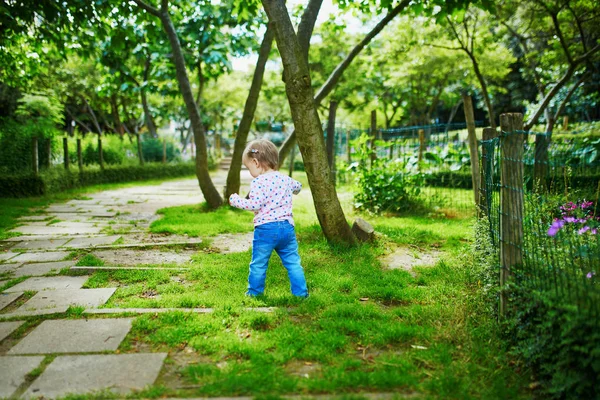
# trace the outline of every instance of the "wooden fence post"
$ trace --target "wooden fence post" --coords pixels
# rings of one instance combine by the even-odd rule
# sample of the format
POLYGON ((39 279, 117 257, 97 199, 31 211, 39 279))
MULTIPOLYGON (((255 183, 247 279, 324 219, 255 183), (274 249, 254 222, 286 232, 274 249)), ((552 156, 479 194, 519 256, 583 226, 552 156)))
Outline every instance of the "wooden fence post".
MULTIPOLYGON (((326 146, 328 161, 329 166, 332 174, 335 174, 335 156, 334 152, 335 136, 335 123, 337 107, 337 102, 331 100, 329 106, 329 111, 327 129, 327 137, 326 146)), ((334 177, 334 183, 335 181, 335 175, 334 177)))
POLYGON ((426 147, 425 132, 423 129, 418 129, 419 147, 418 162, 418 166, 419 172, 421 169, 421 164, 423 159, 423 155, 426 147))
POLYGON ((565 130, 569 129, 568 128, 568 124, 569 120, 568 116, 564 116, 563 119, 563 125, 562 129, 565 130))
POLYGON ((215 157, 220 158, 221 156, 221 137, 219 133, 215 132, 214 141, 215 139, 215 157))
MULTIPOLYGON (((481 160, 481 181, 479 203, 478 209, 483 210, 485 209, 489 217, 489 212, 491 205, 491 188, 486 185, 486 177, 488 177, 494 173, 493 168, 493 159, 489 161, 487 160, 494 157, 494 152, 488 153, 487 148, 482 145, 481 160)), ((497 136, 497 131, 493 128, 483 128, 483 141, 491 140, 497 136)), ((478 216, 482 216, 481 215, 478 210, 478 216)))
POLYGON ((66 170, 69 170, 69 156, 68 141, 67 137, 64 137, 63 140, 63 150, 64 162, 64 166, 66 170))
POLYGON ((351 142, 350 144, 351 137, 350 130, 347 130, 346 133, 346 138, 347 144, 346 142, 347 148, 347 158, 348 164, 350 164, 352 163, 351 146, 351 142))
POLYGON ((144 160, 143 155, 142 146, 140 138, 140 134, 139 133, 136 135, 137 143, 137 148, 139 161, 142 166, 144 165, 144 160))
POLYGON ((167 152, 166 139, 163 139, 162 147, 163 149, 163 155, 162 160, 163 164, 166 164, 167 160, 167 152))
POLYGON ((100 166, 101 170, 104 170, 104 162, 103 155, 102 142, 102 138, 101 134, 98 134, 98 153, 100 166))
POLYGON ((478 205, 480 185, 481 185, 480 179, 479 160, 478 148, 475 127, 474 112, 471 97, 465 94, 462 95, 465 117, 467 124, 468 140, 470 155, 472 178, 472 183, 474 194, 474 201, 475 205, 478 205))
POLYGON ((371 156, 370 158, 371 162, 371 166, 372 166, 376 158, 376 143, 375 143, 377 136, 377 115, 376 110, 372 110, 371 115, 371 124, 370 133, 372 137, 371 142, 371 156))
POLYGON ((80 171, 83 170, 82 148, 82 145, 81 138, 77 138, 77 151, 78 167, 80 171))
POLYGON ((32 161, 33 171, 36 176, 39 174, 39 163, 38 142, 38 138, 33 136, 32 141, 32 161))
POLYGON ((392 137, 391 142, 391 144, 389 148, 389 159, 392 160, 393 160, 394 149, 395 145, 395 141, 392 137))
POLYGON ((522 264, 523 258, 522 250, 523 238, 523 220, 524 202, 523 169, 524 135, 517 131, 523 131, 523 115, 519 113, 509 113, 500 115, 500 122, 502 134, 500 141, 501 147, 501 168, 500 219, 500 260, 501 264, 500 283, 501 290, 500 303, 500 314, 505 315, 507 308, 507 301, 505 289, 506 284, 512 275, 512 271, 514 267, 522 264))

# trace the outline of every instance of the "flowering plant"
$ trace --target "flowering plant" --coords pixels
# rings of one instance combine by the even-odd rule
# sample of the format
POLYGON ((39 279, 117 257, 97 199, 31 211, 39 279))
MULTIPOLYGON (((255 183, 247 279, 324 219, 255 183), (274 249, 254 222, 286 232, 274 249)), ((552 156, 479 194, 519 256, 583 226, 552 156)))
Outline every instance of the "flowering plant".
POLYGON ((593 202, 584 200, 576 203, 572 202, 568 202, 560 207, 560 217, 555 217, 547 233, 548 235, 553 237, 561 230, 567 229, 571 231, 575 230, 579 235, 586 234, 598 234, 600 223, 600 217, 596 215, 596 209, 593 202))

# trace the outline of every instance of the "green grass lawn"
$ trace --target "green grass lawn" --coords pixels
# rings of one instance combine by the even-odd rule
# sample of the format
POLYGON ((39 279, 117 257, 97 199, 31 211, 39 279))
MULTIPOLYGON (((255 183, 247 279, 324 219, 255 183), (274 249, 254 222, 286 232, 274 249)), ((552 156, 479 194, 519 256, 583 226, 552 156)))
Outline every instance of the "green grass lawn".
MULTIPOLYGON (((288 394, 345 394, 347 398, 360 398, 359 392, 395 392, 425 399, 523 399, 532 398, 527 388, 529 375, 508 356, 499 335, 499 327, 482 292, 481 267, 472 258, 473 218, 458 215, 453 218, 418 216, 373 216, 354 213, 349 186, 338 191, 349 220, 360 216, 371 222, 381 234, 377 243, 361 245, 353 249, 332 248, 324 240, 317 222, 310 193, 305 190, 295 198, 294 210, 301 256, 310 292, 308 300, 297 300, 291 296, 286 272, 277 256, 271 258, 264 297, 253 299, 244 297, 251 252, 228 254, 214 253, 209 246, 199 250, 192 258, 188 271, 129 271, 95 272, 86 284, 86 288, 120 286, 105 307, 214 307, 212 315, 175 312, 137 316, 131 331, 119 349, 122 353, 142 351, 167 351, 170 355, 155 387, 139 396, 169 396, 178 397, 251 395, 269 399, 288 394), (386 269, 379 258, 394 248, 406 246, 421 251, 437 250, 443 255, 435 266, 415 266, 412 271, 386 269), (278 307, 273 313, 249 311, 248 307, 278 307)), ((212 237, 221 233, 248 232, 252 230, 252 213, 229 209, 207 212, 203 205, 161 209, 162 218, 152 225, 151 231, 212 237)))

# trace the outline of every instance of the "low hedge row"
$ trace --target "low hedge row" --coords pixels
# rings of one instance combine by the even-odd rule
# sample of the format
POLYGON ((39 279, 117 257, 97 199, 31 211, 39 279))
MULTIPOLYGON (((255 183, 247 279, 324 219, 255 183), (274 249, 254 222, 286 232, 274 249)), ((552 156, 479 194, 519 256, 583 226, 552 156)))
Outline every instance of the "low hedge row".
POLYGON ((179 177, 193 175, 195 174, 195 164, 191 162, 173 164, 149 163, 144 165, 108 166, 102 170, 98 168, 88 168, 81 171, 76 169, 66 170, 62 168, 55 168, 44 171, 37 176, 33 174, 10 175, 0 176, 0 197, 23 197, 38 196, 63 191, 69 189, 104 183, 115 183, 179 177))

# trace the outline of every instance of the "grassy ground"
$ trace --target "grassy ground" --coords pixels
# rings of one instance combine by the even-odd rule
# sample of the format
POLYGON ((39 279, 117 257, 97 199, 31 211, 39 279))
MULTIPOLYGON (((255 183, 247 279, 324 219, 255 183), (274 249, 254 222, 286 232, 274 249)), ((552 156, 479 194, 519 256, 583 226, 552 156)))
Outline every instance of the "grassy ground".
MULTIPOLYGON (((243 296, 251 253, 221 254, 206 247, 195 254, 187 272, 143 271, 96 272, 87 282, 86 287, 120 286, 106 307, 214 307, 213 314, 172 313, 143 315, 135 319, 132 330, 118 350, 123 353, 142 351, 168 351, 169 357, 155 386, 142 396, 220 396, 249 395, 270 398, 286 394, 346 394, 350 397, 359 392, 397 392, 399 398, 405 395, 429 399, 509 399, 530 398, 527 375, 507 356, 498 335, 498 327, 482 295, 481 268, 470 256, 473 219, 456 214, 454 218, 423 216, 365 216, 382 235, 376 244, 360 246, 354 249, 332 248, 323 240, 315 215, 310 193, 305 191, 295 198, 294 210, 301 255, 311 296, 303 301, 294 299, 289 292, 289 280, 277 256, 271 259, 264 298, 250 299, 243 296), (397 247, 408 247, 418 252, 442 251, 442 259, 433 267, 415 266, 412 271, 384 269, 380 257, 397 247), (248 307, 277 306, 274 313, 247 311, 248 307)), ((252 213, 225 209, 209 213, 200 205, 162 210, 163 218, 152 225, 153 231, 206 236, 227 232, 251 231, 252 213)), ((351 208, 352 193, 341 187, 340 197, 349 219, 358 216, 351 208)))

